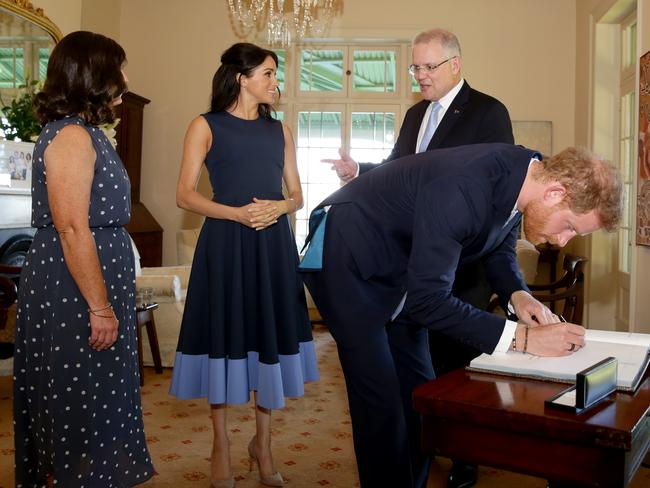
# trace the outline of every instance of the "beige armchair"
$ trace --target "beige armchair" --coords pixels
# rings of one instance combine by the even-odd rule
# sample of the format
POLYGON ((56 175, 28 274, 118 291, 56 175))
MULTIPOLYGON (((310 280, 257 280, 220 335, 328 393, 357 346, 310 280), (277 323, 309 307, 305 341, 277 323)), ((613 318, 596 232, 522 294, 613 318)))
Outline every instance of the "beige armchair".
MULTIPOLYGON (((537 274, 537 270, 540 252, 537 249, 534 244, 524 239, 518 239, 516 245, 516 257, 524 282, 530 287, 535 281, 537 274)), ((493 312, 503 316, 504 314, 499 303, 498 295, 493 295, 487 308, 487 311, 493 312)))
MULTIPOLYGON (((178 339, 191 267, 192 258, 198 237, 199 229, 178 230, 177 237, 177 255, 179 266, 145 267, 140 270, 136 269, 136 290, 140 291, 144 288, 151 288, 153 292, 153 299, 159 306, 154 315, 162 363, 163 367, 172 367, 174 360, 178 339)), ((153 365, 153 361, 147 335, 142 334, 144 365, 153 365)), ((134 249, 138 261, 137 249, 134 249)))
POLYGON ((537 249, 531 242, 523 239, 519 239, 516 244, 516 251, 517 261, 525 283, 530 284, 534 283, 537 275, 537 271, 540 252, 537 249))
POLYGON ((180 265, 191 265, 199 235, 201 228, 196 228, 194 229, 185 229, 177 232, 177 263, 180 265))

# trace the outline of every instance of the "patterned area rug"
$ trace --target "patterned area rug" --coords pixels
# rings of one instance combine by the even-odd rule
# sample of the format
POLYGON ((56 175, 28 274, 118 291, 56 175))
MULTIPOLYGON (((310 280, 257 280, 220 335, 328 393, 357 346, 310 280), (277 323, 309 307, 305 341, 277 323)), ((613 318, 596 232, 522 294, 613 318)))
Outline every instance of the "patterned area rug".
MULTIPOLYGON (((325 328, 317 327, 314 332, 321 371, 321 381, 306 385, 305 397, 288 400, 286 408, 281 411, 274 411, 272 416, 273 452, 276 466, 290 485, 297 488, 309 487, 346 488, 358 487, 345 385, 334 342, 325 328)), ((158 474, 142 487, 209 487, 210 457, 212 432, 208 406, 204 400, 180 401, 168 395, 171 370, 166 368, 162 375, 155 374, 152 368, 145 368, 145 385, 142 390, 145 424, 148 444, 158 474)), ((255 430, 254 411, 251 404, 229 408, 228 421, 233 466, 238 488, 260 487, 256 466, 250 473, 246 447, 255 430)), ((11 414, 11 377, 0 377, 0 488, 14 487, 13 460, 13 432, 11 414)), ((524 487, 543 488, 547 485, 544 480, 481 467, 477 487, 494 488, 524 487)), ((432 468, 430 487, 442 486, 450 465, 448 460, 440 459, 432 468)), ((641 468, 629 488, 650 487, 650 469, 641 468)))

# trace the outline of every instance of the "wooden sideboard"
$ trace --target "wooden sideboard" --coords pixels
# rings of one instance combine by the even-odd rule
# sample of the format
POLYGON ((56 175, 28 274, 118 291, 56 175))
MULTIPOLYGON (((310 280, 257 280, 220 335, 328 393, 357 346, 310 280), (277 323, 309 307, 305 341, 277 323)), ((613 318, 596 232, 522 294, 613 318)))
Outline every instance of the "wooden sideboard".
POLYGON ((151 101, 134 93, 129 92, 122 96, 123 103, 116 107, 116 114, 120 121, 116 128, 117 151, 125 166, 131 181, 132 214, 130 223, 126 227, 137 247, 141 257, 141 266, 154 267, 162 265, 162 237, 163 230, 154 217, 140 200, 143 120, 144 107, 151 101))

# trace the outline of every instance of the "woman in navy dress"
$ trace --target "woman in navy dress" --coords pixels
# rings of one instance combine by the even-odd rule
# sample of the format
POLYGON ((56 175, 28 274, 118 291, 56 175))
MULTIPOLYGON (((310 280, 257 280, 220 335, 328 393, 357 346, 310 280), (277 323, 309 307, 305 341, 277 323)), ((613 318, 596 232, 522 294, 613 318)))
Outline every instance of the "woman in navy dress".
POLYGON ((213 487, 230 487, 234 485, 226 426, 226 404, 248 403, 250 390, 255 392, 257 432, 247 447, 251 459, 257 461, 261 483, 271 486, 283 486, 282 476, 274 468, 270 446, 270 410, 284 407, 284 397, 304 395, 304 382, 319 379, 302 282, 297 272, 298 256, 288 215, 301 207, 303 202, 292 134, 286 126, 271 117, 271 106, 278 96, 277 57, 273 52, 248 43, 237 43, 223 53, 220 66, 213 78, 211 111, 192 120, 186 135, 177 193, 178 206, 206 217, 195 251, 172 380, 171 394, 183 399, 206 397, 210 403, 214 430, 211 475, 213 487), (212 200, 195 191, 203 163, 208 171, 214 195, 212 200), (287 199, 282 192, 283 180, 286 187, 287 199))
POLYGON ((38 228, 21 273, 18 305, 14 368, 14 403, 16 487, 30 488, 51 485, 66 487, 130 487, 144 482, 154 474, 144 435, 140 398, 135 317, 134 259, 129 237, 124 227, 130 219, 130 183, 122 162, 98 125, 114 121, 113 106, 120 103, 128 81, 122 69, 126 61, 124 50, 114 41, 98 34, 80 31, 69 34, 56 45, 50 58, 43 90, 35 96, 35 113, 45 125, 35 145, 33 159, 32 226, 38 228))

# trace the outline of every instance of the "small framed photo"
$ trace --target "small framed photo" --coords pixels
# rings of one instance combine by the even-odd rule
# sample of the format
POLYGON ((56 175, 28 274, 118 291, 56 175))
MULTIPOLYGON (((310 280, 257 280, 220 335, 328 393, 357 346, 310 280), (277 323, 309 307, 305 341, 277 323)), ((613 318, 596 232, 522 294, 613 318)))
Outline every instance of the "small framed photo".
POLYGON ((8 179, 11 187, 30 189, 31 187, 32 161, 34 144, 29 142, 7 141, 0 141, 0 172, 3 176, 3 181, 8 179))

